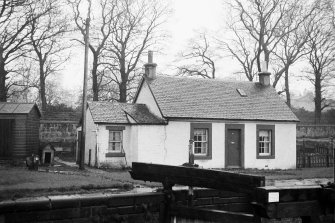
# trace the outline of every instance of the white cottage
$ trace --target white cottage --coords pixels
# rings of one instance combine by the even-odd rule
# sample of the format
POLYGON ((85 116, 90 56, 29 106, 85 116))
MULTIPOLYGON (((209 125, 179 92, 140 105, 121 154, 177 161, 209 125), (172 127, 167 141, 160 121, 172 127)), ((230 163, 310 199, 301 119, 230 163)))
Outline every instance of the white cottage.
POLYGON ((91 156, 90 160, 92 165, 125 166, 130 166, 132 162, 143 162, 173 165, 180 165, 188 161, 188 150, 189 140, 193 140, 193 146, 195 157, 195 163, 205 168, 252 168, 287 169, 296 167, 296 125, 298 119, 270 85, 269 72, 259 73, 259 83, 251 82, 229 82, 217 79, 202 79, 182 77, 160 76, 155 74, 155 65, 149 57, 149 62, 146 66, 146 76, 142 79, 133 104, 110 102, 88 102, 87 121, 86 164, 89 160, 89 149, 91 156))

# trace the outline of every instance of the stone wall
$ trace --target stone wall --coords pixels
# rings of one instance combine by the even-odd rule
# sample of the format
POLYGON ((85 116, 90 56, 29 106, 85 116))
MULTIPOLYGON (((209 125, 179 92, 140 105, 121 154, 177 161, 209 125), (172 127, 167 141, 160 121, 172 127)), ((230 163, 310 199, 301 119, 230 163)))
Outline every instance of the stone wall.
POLYGON ((44 121, 40 123, 40 143, 41 147, 45 146, 46 144, 50 143, 55 147, 56 151, 58 150, 70 152, 73 152, 75 148, 76 142, 76 132, 77 124, 72 122, 62 122, 58 123, 50 122, 49 123, 44 121))
POLYGON ((309 138, 328 138, 332 136, 335 137, 335 125, 297 125, 297 138, 304 138, 302 137, 309 138))

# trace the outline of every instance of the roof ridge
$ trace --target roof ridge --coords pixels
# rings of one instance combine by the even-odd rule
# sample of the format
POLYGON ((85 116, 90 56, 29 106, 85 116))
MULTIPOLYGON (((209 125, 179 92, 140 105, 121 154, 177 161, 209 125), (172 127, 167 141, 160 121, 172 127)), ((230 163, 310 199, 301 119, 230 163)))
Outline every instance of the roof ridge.
POLYGON ((245 83, 256 84, 260 82, 256 82, 245 80, 229 80, 221 78, 206 78, 182 76, 164 75, 157 75, 157 78, 166 78, 183 79, 188 80, 205 81, 216 81, 232 83, 245 83))

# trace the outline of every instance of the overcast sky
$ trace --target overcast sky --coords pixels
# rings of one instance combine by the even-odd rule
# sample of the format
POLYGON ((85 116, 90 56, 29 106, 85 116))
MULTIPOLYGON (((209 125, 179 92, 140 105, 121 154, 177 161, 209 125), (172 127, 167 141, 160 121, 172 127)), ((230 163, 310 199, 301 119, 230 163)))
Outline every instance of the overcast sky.
MULTIPOLYGON (((176 71, 173 66, 177 53, 184 49, 188 40, 196 35, 197 31, 202 30, 206 30, 209 32, 216 32, 223 29, 227 17, 226 14, 224 5, 222 0, 170 0, 173 11, 171 16, 165 28, 169 31, 170 37, 166 43, 165 50, 159 53, 155 52, 154 55, 154 60, 158 65, 157 69, 159 73, 169 74, 173 75, 176 71)), ((67 64, 62 73, 62 84, 64 88, 77 91, 82 88, 84 53, 84 47, 73 51, 73 57, 67 64)), ((234 77, 233 72, 237 70, 238 64, 229 58, 222 58, 217 64, 217 77, 220 78, 234 77)), ((312 90, 312 85, 306 81, 302 81, 298 79, 291 79, 291 90, 299 94, 300 94, 306 89, 312 90)), ((304 65, 302 65, 293 70, 296 75, 303 69, 304 65)))

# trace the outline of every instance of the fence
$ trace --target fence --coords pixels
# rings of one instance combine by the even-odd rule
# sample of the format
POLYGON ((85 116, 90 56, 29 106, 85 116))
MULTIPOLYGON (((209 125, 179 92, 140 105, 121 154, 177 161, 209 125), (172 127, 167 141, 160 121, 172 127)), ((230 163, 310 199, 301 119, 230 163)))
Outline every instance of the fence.
POLYGON ((304 143, 301 145, 297 145, 297 160, 296 162, 297 168, 304 168, 309 167, 307 168, 326 167, 330 167, 334 165, 334 160, 333 156, 334 152, 330 144, 327 148, 326 144, 311 144, 307 145, 304 143))

